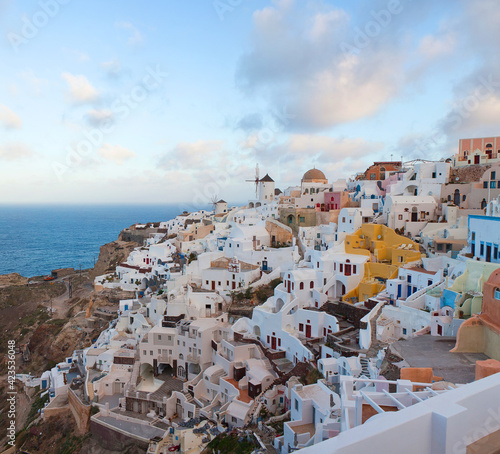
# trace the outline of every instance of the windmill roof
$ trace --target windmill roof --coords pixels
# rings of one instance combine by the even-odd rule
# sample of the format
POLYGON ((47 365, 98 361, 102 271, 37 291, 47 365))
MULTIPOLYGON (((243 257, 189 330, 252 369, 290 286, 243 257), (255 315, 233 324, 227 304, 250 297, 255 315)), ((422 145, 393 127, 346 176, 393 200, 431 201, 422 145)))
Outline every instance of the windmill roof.
POLYGON ((220 200, 215 203, 228 203, 222 199, 220 199, 220 200))
POLYGON ((274 182, 274 180, 267 174, 259 181, 264 182, 274 182))

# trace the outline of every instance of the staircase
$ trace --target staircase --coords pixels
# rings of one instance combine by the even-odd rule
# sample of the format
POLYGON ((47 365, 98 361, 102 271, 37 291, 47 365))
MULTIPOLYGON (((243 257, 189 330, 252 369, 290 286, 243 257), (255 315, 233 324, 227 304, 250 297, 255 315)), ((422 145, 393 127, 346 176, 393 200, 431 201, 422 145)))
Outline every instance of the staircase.
POLYGON ((192 403, 194 402, 194 398, 193 397, 188 391, 184 390, 182 390, 182 392, 186 398, 186 400, 188 403, 192 403))
POLYGON ((369 361, 366 357, 362 356, 359 357, 362 371, 362 374, 366 376, 367 378, 371 378, 370 376, 369 365, 369 361))
POLYGON ((137 353, 135 359, 135 360, 130 380, 127 387, 131 390, 135 389, 137 385, 139 379, 140 367, 140 361, 137 353))

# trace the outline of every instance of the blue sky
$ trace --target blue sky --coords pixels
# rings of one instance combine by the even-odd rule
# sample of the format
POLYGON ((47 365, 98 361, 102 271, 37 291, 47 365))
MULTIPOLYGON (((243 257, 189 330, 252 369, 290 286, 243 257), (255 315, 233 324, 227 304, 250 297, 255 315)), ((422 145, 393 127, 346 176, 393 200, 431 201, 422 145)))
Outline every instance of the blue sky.
POLYGON ((136 1, 54 0, 26 1, 0 0, 0 203, 170 203, 177 202, 208 203, 214 194, 233 202, 252 197, 252 186, 243 180, 253 177, 256 162, 263 173, 269 172, 281 188, 298 183, 303 172, 316 165, 332 180, 349 177, 375 160, 449 157, 456 150, 459 138, 499 134, 500 95, 499 62, 500 14, 494 0, 458 1, 365 0, 360 2, 279 0, 136 1))

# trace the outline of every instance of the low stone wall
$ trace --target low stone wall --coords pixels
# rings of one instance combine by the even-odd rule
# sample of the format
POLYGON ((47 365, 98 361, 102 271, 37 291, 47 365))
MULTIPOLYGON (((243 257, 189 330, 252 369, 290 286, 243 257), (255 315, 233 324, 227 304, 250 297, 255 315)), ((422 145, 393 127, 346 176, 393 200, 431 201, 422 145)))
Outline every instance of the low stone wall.
POLYGON ((134 446, 144 450, 144 453, 148 448, 148 443, 140 441, 136 439, 126 435, 118 430, 115 430, 94 420, 90 420, 90 431, 94 437, 96 437, 100 445, 105 449, 115 452, 126 452, 134 446))
POLYGON ((72 414, 75 419, 79 432, 83 434, 89 431, 90 423, 90 418, 91 406, 87 405, 82 402, 71 388, 68 391, 68 398, 69 408, 72 414))

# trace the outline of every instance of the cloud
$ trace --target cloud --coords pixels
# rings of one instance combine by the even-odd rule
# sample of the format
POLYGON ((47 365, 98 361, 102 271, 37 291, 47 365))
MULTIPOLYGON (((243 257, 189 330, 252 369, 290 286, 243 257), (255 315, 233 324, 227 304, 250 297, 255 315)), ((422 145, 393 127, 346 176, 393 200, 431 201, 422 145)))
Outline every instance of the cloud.
POLYGON ((143 43, 144 39, 142 35, 138 29, 129 22, 123 21, 125 22, 119 22, 115 25, 120 29, 121 29, 125 30, 129 32, 129 36, 128 43, 131 45, 135 46, 139 45, 143 43))
POLYGON ((109 61, 101 63, 101 67, 105 70, 108 76, 112 78, 118 78, 121 74, 122 70, 122 66, 120 61, 118 59, 114 58, 109 61))
POLYGON ((252 113, 254 114, 249 114, 242 117, 238 120, 236 124, 235 129, 240 129, 247 132, 257 130, 262 128, 263 124, 263 119, 261 114, 257 113, 252 113))
POLYGON ((406 56, 402 45, 404 41, 400 36, 396 39, 396 18, 387 27, 380 27, 379 35, 368 39, 366 46, 356 46, 354 30, 367 25, 354 23, 344 10, 323 5, 314 7, 312 2, 305 7, 287 0, 255 12, 253 18, 254 27, 251 39, 251 49, 241 57, 236 73, 236 81, 239 88, 249 96, 259 95, 269 100, 270 110, 282 110, 285 106, 292 115, 283 125, 288 130, 311 131, 325 129, 373 115, 398 94, 404 81, 402 75, 406 56))
POLYGON ((223 146, 223 142, 219 140, 200 140, 195 142, 181 142, 172 149, 159 158, 158 166, 163 169, 202 169, 207 167, 207 165, 213 165, 215 160, 219 155, 223 146))
POLYGON ((419 51, 425 59, 432 59, 446 55, 450 54, 455 50, 456 44, 456 37, 451 33, 444 34, 432 35, 427 35, 423 37, 420 43, 419 47, 419 51))
POLYGON ((119 165, 123 164, 123 162, 136 156, 136 153, 122 146, 118 145, 113 145, 106 143, 99 149, 98 153, 101 157, 107 160, 119 165))
POLYGON ((286 141, 268 148, 265 152, 267 159, 273 161, 282 161, 289 162, 294 159, 316 160, 326 162, 330 161, 335 162, 351 157, 366 156, 381 150, 383 144, 379 142, 368 142, 362 138, 355 138, 335 137, 307 134, 292 134, 286 141))
POLYGON ((10 143, 6 144, 0 145, 0 160, 15 161, 33 156, 34 154, 32 150, 26 145, 21 143, 10 143))
POLYGON ((63 51, 70 55, 77 60, 81 62, 85 62, 90 60, 90 58, 87 54, 75 49, 64 48, 63 51))
POLYGON ((115 118, 113 112, 108 109, 91 109, 86 115, 86 119, 89 124, 94 127, 108 126, 114 123, 115 118))
POLYGON ((0 125, 7 129, 20 129, 22 126, 22 122, 21 118, 8 107, 0 103, 0 125))
POLYGON ((67 94, 68 97, 71 102, 77 104, 92 102, 98 99, 99 95, 98 92, 84 75, 74 75, 66 72, 62 74, 62 78, 66 81, 69 90, 67 94))
POLYGON ((43 90, 44 90, 48 87, 49 83, 47 80, 38 77, 34 74, 33 70, 25 70, 20 73, 22 79, 26 81, 28 85, 36 95, 41 95, 43 90))

